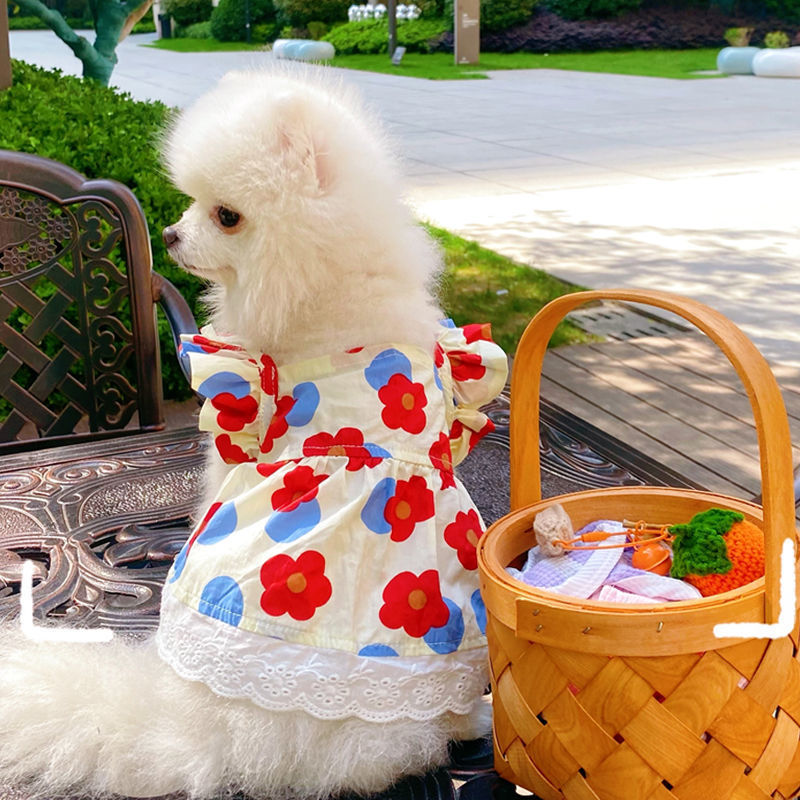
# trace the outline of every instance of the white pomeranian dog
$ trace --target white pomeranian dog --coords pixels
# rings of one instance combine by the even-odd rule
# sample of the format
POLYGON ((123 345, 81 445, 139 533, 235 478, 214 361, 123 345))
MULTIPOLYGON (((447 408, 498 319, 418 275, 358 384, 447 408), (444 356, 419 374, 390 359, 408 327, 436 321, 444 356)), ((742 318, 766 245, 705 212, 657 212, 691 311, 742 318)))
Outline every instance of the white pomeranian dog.
POLYGON ((184 268, 208 281, 212 328, 183 342, 195 387, 206 399, 199 421, 215 441, 203 517, 167 576, 158 635, 145 643, 36 644, 9 630, 0 649, 0 783, 23 784, 30 792, 156 796, 179 791, 200 799, 235 789, 254 797, 322 798, 348 792, 368 794, 447 762, 447 742, 487 734, 491 715, 481 696, 486 685, 485 614, 478 590, 475 544, 482 531, 481 518, 451 468, 492 425, 477 409, 505 385, 506 361, 482 326, 445 327, 433 293, 441 263, 436 250, 401 202, 397 172, 377 123, 350 92, 317 74, 283 70, 231 74, 182 114, 165 137, 166 161, 175 184, 194 200, 179 222, 163 232, 171 254, 184 268))

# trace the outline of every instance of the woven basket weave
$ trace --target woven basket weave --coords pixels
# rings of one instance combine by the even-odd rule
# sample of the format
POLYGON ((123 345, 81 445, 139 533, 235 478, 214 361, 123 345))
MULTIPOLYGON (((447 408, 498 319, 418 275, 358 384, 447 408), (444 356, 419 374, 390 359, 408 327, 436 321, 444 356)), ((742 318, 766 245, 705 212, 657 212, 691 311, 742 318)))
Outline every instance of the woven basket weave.
POLYGON ((495 765, 501 775, 547 800, 759 800, 794 798, 800 790, 800 670, 797 629, 781 638, 727 639, 714 637, 714 625, 725 622, 778 623, 780 605, 780 552, 785 540, 796 541, 789 429, 780 392, 765 360, 733 323, 700 303, 658 292, 606 291, 567 295, 548 305, 530 324, 520 343, 514 365, 511 416, 511 513, 493 525, 481 540, 478 555, 482 591, 486 606, 493 693, 495 765), (750 397, 758 431, 764 507, 722 495, 690 490, 632 487, 587 491, 540 501, 538 406, 541 366, 548 340, 561 317, 577 306, 597 299, 643 302, 680 314, 710 336, 734 365, 750 397), (766 578, 733 591, 700 600, 641 607, 572 599, 525 586, 509 577, 504 568, 535 544, 531 527, 536 513, 557 500, 564 506, 576 529, 595 519, 623 517, 661 522, 687 522, 695 513, 717 505, 734 509, 765 530, 767 556, 766 578))

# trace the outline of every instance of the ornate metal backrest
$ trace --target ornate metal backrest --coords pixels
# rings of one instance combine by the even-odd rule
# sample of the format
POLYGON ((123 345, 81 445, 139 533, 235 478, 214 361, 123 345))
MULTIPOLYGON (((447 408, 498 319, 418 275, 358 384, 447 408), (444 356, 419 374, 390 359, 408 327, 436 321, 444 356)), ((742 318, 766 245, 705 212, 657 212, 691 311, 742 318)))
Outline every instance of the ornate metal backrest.
POLYGON ((138 412, 138 431, 164 428, 160 362, 155 312, 151 250, 145 215, 132 193, 124 185, 108 180, 89 180, 62 164, 35 156, 0 150, 0 453, 35 446, 107 436, 127 427, 138 412), (76 426, 89 430, 75 435, 76 426), (26 440, 45 437, 33 443, 26 440))

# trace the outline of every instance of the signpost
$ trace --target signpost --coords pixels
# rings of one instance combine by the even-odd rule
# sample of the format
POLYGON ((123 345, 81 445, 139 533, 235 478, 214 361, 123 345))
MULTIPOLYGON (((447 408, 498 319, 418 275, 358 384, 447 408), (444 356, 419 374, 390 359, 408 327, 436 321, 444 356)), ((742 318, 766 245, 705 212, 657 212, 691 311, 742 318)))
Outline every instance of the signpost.
POLYGON ((6 2, 0 2, 0 90, 5 89, 10 87, 12 82, 11 73, 8 14, 6 2))
POLYGON ((456 64, 478 64, 480 52, 480 0, 455 0, 454 7, 454 17, 455 44, 454 51, 456 64))

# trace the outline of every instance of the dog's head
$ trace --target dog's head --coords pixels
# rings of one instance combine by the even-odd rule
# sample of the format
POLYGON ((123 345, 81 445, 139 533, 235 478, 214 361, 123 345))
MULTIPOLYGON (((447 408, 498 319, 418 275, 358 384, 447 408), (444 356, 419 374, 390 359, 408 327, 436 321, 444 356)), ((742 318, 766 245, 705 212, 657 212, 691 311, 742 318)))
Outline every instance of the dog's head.
MULTIPOLYGON (((194 200, 181 219, 163 232, 170 253, 182 267, 216 285, 216 305, 223 301, 244 314, 243 304, 269 304, 275 314, 290 314, 302 300, 341 279, 342 265, 352 263, 360 246, 369 251, 379 239, 384 218, 392 213, 398 194, 394 161, 388 157, 378 127, 345 89, 308 76, 273 70, 268 72, 232 73, 180 115, 165 137, 164 154, 174 184, 194 200)), ((262 324, 254 318, 246 325, 262 324)))

